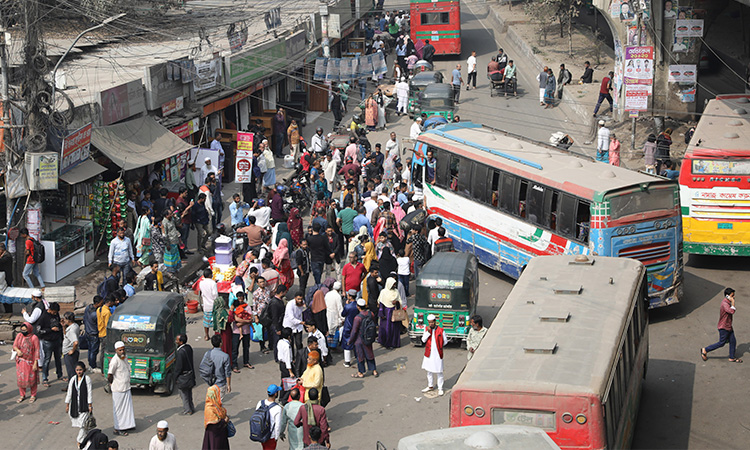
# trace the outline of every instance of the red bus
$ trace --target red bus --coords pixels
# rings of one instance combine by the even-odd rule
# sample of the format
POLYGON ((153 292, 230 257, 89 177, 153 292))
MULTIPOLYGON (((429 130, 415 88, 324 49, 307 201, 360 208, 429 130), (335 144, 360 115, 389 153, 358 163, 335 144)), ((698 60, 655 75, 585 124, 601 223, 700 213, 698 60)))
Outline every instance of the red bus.
POLYGON ((436 55, 447 54, 461 55, 461 37, 460 0, 410 0, 410 36, 413 41, 429 39, 436 50, 436 55))
POLYGON ((648 349, 646 267, 633 259, 577 255, 532 257, 452 391, 450 403, 450 427, 481 425, 520 425, 541 428, 561 449, 617 449, 630 447, 637 416, 642 385, 648 359, 648 349))

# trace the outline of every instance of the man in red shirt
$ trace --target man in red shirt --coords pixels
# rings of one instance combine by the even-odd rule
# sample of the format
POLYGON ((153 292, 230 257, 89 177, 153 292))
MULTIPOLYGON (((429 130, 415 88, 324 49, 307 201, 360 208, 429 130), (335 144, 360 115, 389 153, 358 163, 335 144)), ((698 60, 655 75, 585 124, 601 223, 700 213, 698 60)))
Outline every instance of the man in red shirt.
POLYGON ((342 272, 343 284, 345 291, 354 290, 358 292, 361 290, 361 282, 366 274, 366 270, 363 264, 357 261, 357 256, 355 252, 349 252, 349 262, 343 267, 342 272))
POLYGON ((35 288, 30 276, 33 273, 39 283, 40 288, 45 288, 44 280, 43 282, 38 265, 35 261, 34 246, 34 239, 30 236, 27 228, 21 228, 19 231, 20 237, 25 238, 25 251, 24 249, 25 265, 22 274, 23 279, 25 280, 29 288, 35 288))
POLYGON ((614 72, 610 71, 608 75, 604 77, 601 83, 599 97, 592 116, 596 117, 600 107, 601 103, 606 99, 610 106, 609 110, 611 111, 613 107, 613 100, 610 91, 612 91, 612 79, 614 75, 614 72))
POLYGON ((736 310, 735 305, 735 290, 729 287, 724 290, 725 295, 720 308, 720 316, 718 324, 719 338, 718 342, 707 347, 701 349, 701 357, 705 362, 707 359, 707 353, 722 347, 729 341, 729 362, 742 363, 741 359, 735 357, 736 341, 732 326, 733 316, 736 310))

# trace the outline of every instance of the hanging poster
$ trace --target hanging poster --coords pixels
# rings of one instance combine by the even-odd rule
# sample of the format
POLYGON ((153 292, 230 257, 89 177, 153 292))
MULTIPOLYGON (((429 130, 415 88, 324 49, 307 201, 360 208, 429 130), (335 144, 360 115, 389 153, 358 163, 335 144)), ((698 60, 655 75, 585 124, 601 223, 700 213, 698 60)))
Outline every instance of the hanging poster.
POLYGON ((61 153, 60 174, 65 173, 87 159, 90 153, 90 143, 93 124, 90 123, 66 136, 63 141, 61 153))
POLYGON ((237 132, 237 150, 246 150, 252 152, 253 148, 253 133, 245 132, 237 132))
POLYGON ((641 85, 625 85, 625 102, 624 109, 630 111, 644 111, 648 109, 649 86, 641 85))
POLYGON ((642 46, 638 47, 626 47, 625 57, 624 84, 629 85, 637 85, 635 84, 650 85, 653 83, 653 46, 642 46))
POLYGON ((620 0, 612 0, 610 7, 610 16, 613 18, 619 18, 620 14, 621 2, 620 0))
POLYGON ((325 80, 326 82, 330 82, 339 81, 340 77, 340 66, 341 60, 338 58, 332 58, 328 60, 327 69, 325 80))
POLYGON ((677 19, 675 27, 675 37, 679 38, 692 37, 703 37, 704 27, 704 19, 677 19))
MULTIPOLYGON (((252 176, 252 161, 253 155, 252 150, 242 150, 239 147, 240 141, 238 140, 238 148, 236 152, 235 165, 235 182, 240 183, 250 183, 252 176)), ((250 141, 250 148, 252 149, 252 133, 241 133, 244 134, 248 134, 251 136, 250 141)), ((238 138, 239 140, 239 133, 238 134, 238 138)))
POLYGON ((669 70, 668 81, 675 83, 689 83, 693 84, 697 82, 697 66, 693 64, 694 65, 670 65, 669 70))
POLYGON ((681 88, 679 92, 680 98, 681 103, 690 103, 695 102, 696 89, 696 85, 694 84, 681 88))
POLYGON ((326 77, 328 60, 327 58, 320 57, 316 58, 315 65, 315 69, 313 77, 314 81, 324 81, 326 77))

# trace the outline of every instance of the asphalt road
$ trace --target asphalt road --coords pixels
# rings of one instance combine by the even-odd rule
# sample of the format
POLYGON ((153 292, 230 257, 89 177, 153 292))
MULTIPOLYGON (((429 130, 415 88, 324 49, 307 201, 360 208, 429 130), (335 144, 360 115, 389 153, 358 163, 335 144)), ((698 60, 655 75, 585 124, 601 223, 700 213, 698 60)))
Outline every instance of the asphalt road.
MULTIPOLYGON (((715 341, 720 295, 727 284, 737 289, 737 316, 738 356, 749 351, 747 322, 743 312, 750 281, 745 275, 750 267, 748 258, 686 257, 685 298, 681 303, 650 313, 650 358, 633 448, 745 448, 750 434, 750 421, 744 417, 750 411, 744 382, 748 377, 748 364, 732 364, 726 361, 727 348, 717 350, 706 363, 699 358, 699 349, 715 341)), ((419 391, 426 385, 425 372, 421 369, 422 349, 413 347, 404 335, 402 348, 391 350, 375 348, 380 378, 352 379, 353 370, 341 367, 342 356, 335 354, 335 367, 326 368, 326 382, 333 398, 328 410, 334 449, 373 449, 379 440, 392 450, 402 436, 448 426, 449 392, 442 398, 428 399, 419 391)), ((561 109, 544 110, 539 106, 534 77, 519 58, 521 96, 517 99, 490 98, 483 70, 497 46, 477 18, 485 16, 475 4, 463 10, 464 54, 461 58, 447 58, 437 61, 438 68, 449 72, 458 60, 464 65, 470 49, 477 50, 479 62, 478 90, 462 91, 458 113, 462 119, 478 121, 545 141, 553 131, 564 130, 578 137, 588 133, 588 126, 578 118, 567 118, 561 109)), ((4 448, 54 449, 73 448, 76 430, 72 429, 65 410, 61 381, 46 389, 40 386, 38 403, 15 405, 17 395, 14 366, 9 360, 10 345, 0 347, 0 420, 3 424, 4 448)), ((168 420, 181 448, 199 448, 203 433, 202 410, 206 384, 197 386, 194 395, 199 412, 191 417, 180 416, 181 404, 178 396, 161 397, 147 391, 134 391, 137 430, 129 436, 118 438, 122 449, 146 449, 158 420, 168 420)), ((233 389, 225 404, 239 432, 230 442, 234 448, 260 448, 249 440, 248 418, 270 382, 278 382, 278 369, 270 357, 257 353, 258 345, 252 345, 254 370, 245 369, 233 378, 233 389)), ((481 271, 479 313, 490 323, 514 284, 512 280, 494 271, 481 271)), ((94 374, 94 410, 100 426, 109 435, 112 430, 111 398, 102 389, 104 378, 94 374)), ((465 351, 453 344, 445 350, 446 390, 454 385, 466 361, 465 351)), ((188 325, 188 334, 198 362, 209 345, 201 339, 203 325, 194 321, 188 325)), ((390 130, 406 137, 410 121, 393 117, 386 132, 371 133, 370 141, 385 143, 390 130)), ((318 122, 330 128, 330 113, 305 128, 312 131, 318 122)), ((224 189, 228 198, 238 188, 230 184, 224 189)), ((514 57, 513 49, 501 44, 514 57)))

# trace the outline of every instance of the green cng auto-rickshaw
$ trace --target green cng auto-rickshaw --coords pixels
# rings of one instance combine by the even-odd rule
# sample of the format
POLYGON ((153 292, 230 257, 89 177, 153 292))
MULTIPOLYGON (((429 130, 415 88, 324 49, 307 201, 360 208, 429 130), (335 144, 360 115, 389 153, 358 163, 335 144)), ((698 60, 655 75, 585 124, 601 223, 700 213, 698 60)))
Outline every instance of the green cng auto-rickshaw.
POLYGON ((465 343, 468 335, 470 317, 475 314, 478 301, 478 265, 476 257, 469 253, 447 252, 438 252, 423 267, 416 281, 416 290, 413 319, 410 324, 409 333, 410 338, 415 345, 423 345, 421 338, 428 320, 428 315, 433 314, 437 317, 437 324, 443 328, 448 338, 460 340, 465 343))
POLYGON ((182 295, 172 292, 142 291, 129 298, 115 309, 108 324, 106 337, 104 341, 104 363, 103 372, 107 373, 110 359, 115 355, 114 344, 121 340, 125 345, 126 353, 131 369, 131 385, 144 388, 153 386, 154 392, 170 396, 175 384, 174 364, 176 350, 175 339, 178 334, 186 333, 185 303, 182 295))
POLYGON ((427 85, 437 83, 442 83, 444 78, 442 72, 438 71, 425 71, 421 72, 417 72, 409 81, 409 98, 407 110, 411 118, 415 116, 415 109, 417 105, 419 93, 424 90, 427 85))
POLYGON ((435 83, 426 86, 423 91, 419 93, 419 98, 415 106, 414 113, 415 116, 425 113, 428 117, 436 115, 442 116, 449 122, 453 121, 454 111, 454 98, 453 89, 451 85, 443 83, 435 83))

